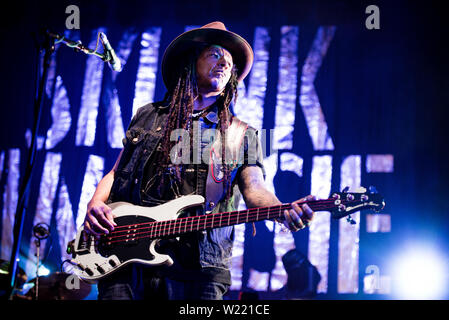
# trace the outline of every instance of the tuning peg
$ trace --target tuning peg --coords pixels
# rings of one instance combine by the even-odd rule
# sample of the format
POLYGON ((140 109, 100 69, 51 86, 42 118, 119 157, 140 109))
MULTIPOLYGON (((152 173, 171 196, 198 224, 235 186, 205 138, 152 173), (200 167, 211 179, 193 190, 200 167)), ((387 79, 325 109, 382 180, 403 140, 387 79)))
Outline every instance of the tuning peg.
POLYGON ((382 200, 381 205, 380 207, 377 207, 373 209, 374 211, 374 212, 378 213, 384 209, 386 204, 384 200, 382 200))
POLYGON ((355 199, 353 194, 349 193, 346 195, 346 200, 350 201, 354 201, 354 199, 355 199))
POLYGON ((355 225, 356 223, 356 221, 350 216, 352 215, 348 215, 346 219, 348 223, 349 222, 351 225, 355 225))

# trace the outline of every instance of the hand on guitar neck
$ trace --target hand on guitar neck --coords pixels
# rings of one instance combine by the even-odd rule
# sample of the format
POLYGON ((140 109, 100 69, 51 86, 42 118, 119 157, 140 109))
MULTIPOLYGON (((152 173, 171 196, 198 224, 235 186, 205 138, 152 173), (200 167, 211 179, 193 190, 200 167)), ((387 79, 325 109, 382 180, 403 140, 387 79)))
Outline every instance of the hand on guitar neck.
MULTIPOLYGON (((114 221, 114 216, 111 208, 102 201, 93 199, 89 203, 84 225, 84 229, 87 234, 91 234, 98 239, 102 235, 111 233, 117 225, 114 221)), ((315 215, 315 213, 306 202, 316 200, 315 196, 310 195, 300 199, 291 203, 291 209, 284 210, 283 217, 276 218, 275 220, 283 225, 291 231, 295 232, 309 226, 315 215)))
MULTIPOLYGON (((180 213, 189 208, 204 205, 205 199, 199 195, 191 195, 183 196, 154 207, 146 207, 138 206, 124 202, 117 202, 107 205, 102 201, 90 201, 89 210, 84 226, 79 227, 76 238, 68 243, 68 251, 73 257, 72 261, 77 267, 75 272, 83 279, 95 281, 130 263, 138 263, 153 266, 172 265, 173 261, 169 255, 158 253, 157 246, 159 240, 167 238, 175 238, 187 233, 198 232, 240 224, 265 220, 275 220, 280 221, 293 232, 308 226, 315 216, 315 212, 330 211, 332 219, 340 219, 346 217, 351 224, 350 214, 361 210, 370 209, 380 212, 385 206, 385 202, 382 196, 372 189, 361 188, 356 192, 335 192, 328 199, 318 200, 311 195, 291 203, 281 203, 267 197, 259 201, 260 206, 237 211, 221 212, 188 217, 179 217, 180 213), (265 204, 276 202, 273 206, 265 204)), ((251 200, 251 205, 257 202, 251 200)), ((246 199, 253 200, 251 196, 246 199)))
POLYGON ((291 210, 284 210, 284 219, 279 218, 275 220, 282 224, 291 231, 295 232, 299 230, 303 229, 309 226, 313 219, 315 215, 315 213, 306 202, 309 201, 317 200, 316 196, 310 195, 300 199, 291 203, 291 210))

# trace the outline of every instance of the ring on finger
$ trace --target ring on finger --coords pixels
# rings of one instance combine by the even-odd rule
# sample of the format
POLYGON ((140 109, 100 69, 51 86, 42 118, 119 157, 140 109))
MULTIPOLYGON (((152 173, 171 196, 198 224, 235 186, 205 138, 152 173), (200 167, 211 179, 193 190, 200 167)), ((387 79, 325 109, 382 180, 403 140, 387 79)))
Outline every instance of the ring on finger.
POLYGON ((301 229, 305 228, 305 226, 302 220, 300 219, 299 219, 295 221, 294 225, 295 225, 297 229, 301 229))
POLYGON ((289 223, 289 226, 291 230, 296 232, 297 231, 301 229, 292 221, 289 223))

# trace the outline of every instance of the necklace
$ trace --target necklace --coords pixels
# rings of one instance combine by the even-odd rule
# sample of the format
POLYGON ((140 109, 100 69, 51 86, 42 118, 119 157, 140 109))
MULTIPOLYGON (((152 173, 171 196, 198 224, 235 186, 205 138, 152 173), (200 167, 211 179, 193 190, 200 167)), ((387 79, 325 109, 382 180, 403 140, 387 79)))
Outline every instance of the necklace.
POLYGON ((205 113, 209 108, 206 108, 198 112, 194 112, 192 113, 192 117, 197 118, 195 117, 199 117, 205 113))

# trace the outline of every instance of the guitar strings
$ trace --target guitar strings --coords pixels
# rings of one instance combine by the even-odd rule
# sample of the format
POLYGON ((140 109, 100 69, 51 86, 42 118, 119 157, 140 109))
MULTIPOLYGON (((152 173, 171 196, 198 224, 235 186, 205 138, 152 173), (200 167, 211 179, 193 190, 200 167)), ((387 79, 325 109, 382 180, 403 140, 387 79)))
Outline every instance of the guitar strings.
MULTIPOLYGON (((109 234, 104 236, 106 243, 109 244, 120 242, 133 241, 145 238, 156 238, 166 236, 172 236, 179 234, 196 231, 193 226, 196 221, 194 220, 198 220, 198 224, 195 228, 207 229, 212 227, 214 219, 209 215, 205 215, 203 216, 198 216, 175 219, 174 220, 150 222, 130 225, 131 226, 139 226, 138 228, 128 228, 127 230, 119 231, 114 231, 109 234), (190 224, 191 228, 187 232, 187 225, 190 224), (145 224, 150 226, 144 227, 140 227, 145 224), (124 234, 119 235, 119 233, 127 232, 124 234), (130 234, 130 229, 134 232, 130 234), (192 221, 188 221, 190 218, 192 221)), ((242 223, 247 222, 251 218, 257 217, 257 215, 268 213, 272 210, 273 207, 268 207, 254 212, 248 211, 246 219, 242 219, 242 223)), ((233 225, 238 223, 241 213, 248 210, 243 210, 230 213, 224 220, 228 219, 227 225, 233 225)), ((318 211, 324 211, 329 208, 324 204, 316 206, 313 210, 318 211)), ((277 210, 281 211, 286 209, 292 205, 288 204, 286 205, 280 205, 277 210)), ((215 215, 219 215, 224 213, 216 213, 215 215)), ((282 213, 280 211, 279 217, 282 213)))
MULTIPOLYGON (((227 214, 231 215, 243 215, 246 213, 247 216, 252 211, 262 213, 279 210, 286 210, 291 208, 291 204, 284 204, 277 206, 271 206, 256 208, 252 208, 245 210, 243 210, 228 212, 217 213, 199 216, 190 217, 184 218, 180 218, 172 220, 167 221, 172 221, 176 222, 181 220, 190 218, 193 219, 203 219, 200 217, 208 217, 205 219, 212 217, 212 215, 216 215, 215 216, 227 214)), ((153 221, 141 223, 138 223, 121 226, 116 227, 112 233, 126 232, 130 229, 135 229, 139 226, 150 225, 156 223, 166 223, 167 220, 164 221, 153 221), (126 229, 122 231, 119 230, 126 229)), ((311 204, 318 209, 322 209, 325 207, 321 206, 317 207, 317 204, 311 204)), ((301 205, 307 202, 303 202, 298 204, 301 205)), ((319 205, 325 201, 320 201, 319 205)), ((324 205, 328 203, 322 204, 324 205)))
MULTIPOLYGON (((304 204, 306 204, 314 206, 318 206, 321 204, 325 205, 336 201, 333 199, 327 199, 325 200, 319 200, 307 201, 298 203, 300 206, 304 204)), ((279 210, 278 206, 279 207, 287 207, 282 209, 288 209, 291 207, 291 203, 287 203, 289 204, 284 204, 277 206, 270 206, 262 207, 258 208, 260 213, 261 212, 267 209, 269 212, 271 208, 273 210, 279 210)), ((154 221, 149 222, 139 223, 138 223, 121 226, 114 227, 114 231, 121 229, 128 229, 131 227, 136 226, 140 226, 154 223, 154 221)), ((232 214, 244 213, 246 211, 250 210, 257 211, 257 208, 249 208, 251 209, 235 211, 230 212, 216 213, 214 214, 223 214, 227 213, 232 214)), ((175 219, 177 220, 182 219, 184 218, 178 218, 180 219, 175 219)), ((159 222, 165 222, 163 221, 156 221, 159 222)), ((195 216, 196 218, 201 216, 195 216)), ((314 210, 316 209, 311 208, 314 210)))
MULTIPOLYGON (((113 232, 105 236, 109 238, 115 237, 114 235, 125 232, 128 234, 130 229, 134 231, 139 230, 153 228, 155 232, 159 233, 164 232, 164 234, 167 230, 176 229, 180 230, 185 224, 190 223, 194 223, 198 220, 198 227, 202 221, 202 225, 210 223, 214 220, 213 214, 215 216, 226 214, 224 213, 219 213, 192 217, 180 218, 173 220, 158 221, 154 221, 143 223, 129 225, 125 226, 121 226, 121 229, 126 228, 126 230, 118 230, 119 227, 115 228, 113 232), (149 225, 146 227, 140 227, 144 225, 149 225), (193 220, 189 222, 188 219, 193 220), (207 220, 211 220, 210 222, 207 220)), ((274 207, 264 207, 259 209, 259 211, 253 209, 232 212, 224 218, 233 222, 238 221, 239 216, 244 214, 245 211, 248 218, 252 218, 258 214, 256 213, 263 214, 276 211, 271 209, 274 207)), ((285 210, 289 208, 290 204, 280 206, 275 210, 285 210)), ((317 207, 313 210, 320 211, 325 211, 322 209, 327 209, 327 207, 323 205, 317 207)))
MULTIPOLYGON (((199 217, 190 217, 186 218, 182 218, 175 220, 170 221, 177 221, 181 220, 186 219, 184 226, 182 220, 180 225, 176 227, 176 223, 169 222, 167 226, 167 221, 163 221, 151 222, 151 226, 133 229, 133 231, 137 230, 142 232, 134 232, 132 234, 128 233, 120 235, 114 235, 112 236, 106 235, 104 240, 108 245, 115 243, 136 241, 136 240, 148 238, 152 238, 156 239, 167 236, 174 236, 180 234, 197 231, 200 231, 194 228, 193 227, 193 223, 190 230, 186 232, 185 228, 187 225, 187 219, 193 219, 199 217), (184 231, 180 230, 184 227, 184 231)), ((200 229, 208 229, 212 227, 212 219, 210 222, 206 218, 204 222, 197 218, 198 224, 197 229, 199 226, 203 227, 200 229)), ((234 216, 227 217, 230 225, 236 225, 239 217, 234 215, 234 216)), ((256 216, 256 214, 251 214, 250 217, 256 216)), ((243 224, 246 221, 242 221, 243 224)))

